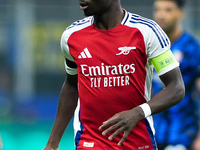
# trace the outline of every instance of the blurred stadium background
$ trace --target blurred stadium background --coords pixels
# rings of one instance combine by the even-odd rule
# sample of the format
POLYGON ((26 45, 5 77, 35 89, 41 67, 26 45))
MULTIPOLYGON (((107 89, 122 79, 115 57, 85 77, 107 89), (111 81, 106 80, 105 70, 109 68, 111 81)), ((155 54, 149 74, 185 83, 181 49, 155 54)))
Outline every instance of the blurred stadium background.
MULTIPOLYGON (((79 9, 78 0, 4 0, 0 0, 0 135, 3 142, 3 150, 12 150, 16 149, 23 150, 40 150, 45 146, 55 117, 60 88, 61 88, 65 76, 64 65, 63 66, 64 59, 61 53, 59 44, 61 35, 65 28, 74 21, 84 17, 81 10, 79 9)), ((187 0, 186 15, 183 25, 189 31, 200 38, 200 0, 187 0)), ((121 0, 123 7, 130 11, 152 19, 152 8, 153 0, 144 0, 140 1, 136 0, 121 0)), ((60 143, 60 150, 70 150, 74 149, 72 124, 71 122, 60 143)), ((2 150, 2 146, 0 143, 0 150, 2 150)))

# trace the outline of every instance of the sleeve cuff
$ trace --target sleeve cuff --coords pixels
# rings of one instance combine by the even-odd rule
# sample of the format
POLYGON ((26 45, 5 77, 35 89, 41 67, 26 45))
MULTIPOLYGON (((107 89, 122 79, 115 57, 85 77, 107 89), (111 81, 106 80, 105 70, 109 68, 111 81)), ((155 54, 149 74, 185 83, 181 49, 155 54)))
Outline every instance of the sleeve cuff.
POLYGON ((78 74, 77 69, 78 68, 71 68, 68 66, 67 65, 65 61, 65 69, 68 74, 73 75, 77 75, 78 74))

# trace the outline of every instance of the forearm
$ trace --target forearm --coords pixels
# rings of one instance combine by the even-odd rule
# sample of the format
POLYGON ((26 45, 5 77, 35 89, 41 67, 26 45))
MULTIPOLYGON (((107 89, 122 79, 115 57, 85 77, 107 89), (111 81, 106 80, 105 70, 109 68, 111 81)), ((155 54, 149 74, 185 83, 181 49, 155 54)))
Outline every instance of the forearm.
POLYGON ((159 113, 166 110, 180 102, 183 98, 183 90, 182 90, 178 88, 173 88, 169 86, 162 90, 151 99, 148 103, 150 106, 152 113, 152 115, 155 114, 159 113))
POLYGON ((76 108, 78 96, 77 89, 76 87, 73 87, 68 84, 65 84, 65 82, 62 88, 59 101, 56 118, 51 132, 50 137, 48 141, 47 145, 49 145, 54 148, 57 148, 61 139, 62 136, 66 128, 73 116, 75 108, 76 108))
MULTIPOLYGON (((148 103, 151 109, 152 115, 163 111, 175 105, 181 101, 184 97, 185 91, 184 84, 182 80, 182 78, 180 72, 178 71, 176 76, 170 76, 172 79, 170 80, 174 82, 165 82, 167 81, 165 80, 170 77, 167 74, 167 78, 164 76, 162 79, 165 83, 165 88, 155 95, 148 103)), ((169 74, 171 73, 173 72, 169 72, 169 74)), ((179 70, 178 67, 177 69, 179 70)))

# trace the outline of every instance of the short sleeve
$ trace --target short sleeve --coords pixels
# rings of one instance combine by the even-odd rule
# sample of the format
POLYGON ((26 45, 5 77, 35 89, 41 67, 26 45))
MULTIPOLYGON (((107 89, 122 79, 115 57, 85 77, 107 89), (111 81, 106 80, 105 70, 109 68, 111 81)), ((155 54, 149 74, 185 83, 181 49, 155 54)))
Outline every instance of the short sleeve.
POLYGON ((151 22, 151 26, 149 26, 149 30, 148 35, 146 46, 147 46, 147 54, 150 59, 151 59, 158 56, 159 55, 169 50, 170 50, 171 44, 169 39, 167 35, 166 34, 156 22, 152 21, 151 22))
POLYGON ((68 74, 72 75, 76 75, 77 73, 77 67, 72 56, 69 51, 69 47, 67 42, 70 36, 70 35, 67 31, 66 29, 62 35, 60 43, 61 46, 61 50, 63 54, 66 59, 65 60, 65 69, 68 74))
POLYGON ((149 26, 149 30, 150 29, 148 33, 146 47, 147 45, 147 55, 148 57, 151 61, 159 76, 164 74, 175 68, 179 66, 179 64, 172 53, 170 49, 171 48, 171 44, 169 39, 165 32, 164 32, 158 24, 153 21, 151 21, 151 26, 149 26))

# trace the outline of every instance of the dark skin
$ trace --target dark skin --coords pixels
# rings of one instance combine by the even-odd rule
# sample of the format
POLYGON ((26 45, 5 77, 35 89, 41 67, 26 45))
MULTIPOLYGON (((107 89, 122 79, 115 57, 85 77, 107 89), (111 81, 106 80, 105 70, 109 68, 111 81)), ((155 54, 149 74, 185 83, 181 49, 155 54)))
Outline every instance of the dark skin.
POLYGON ((78 98, 77 79, 77 75, 72 76, 68 74, 67 73, 63 86, 61 90, 59 102, 57 112, 56 118, 50 135, 49 139, 45 148, 43 149, 46 150, 57 150, 58 148, 59 143, 64 132, 66 128, 73 116, 75 109, 77 105, 78 98))
POLYGON ((93 15, 94 17, 94 24, 98 29, 103 30, 107 30, 112 29, 118 26, 121 22, 124 16, 124 12, 120 4, 120 0, 80 0, 80 5, 85 5, 88 7, 83 10, 86 17, 87 16, 93 15))
MULTIPOLYGON (((61 138, 65 130, 73 115, 73 113, 77 104, 78 95, 77 82, 77 76, 72 76, 67 74, 67 76, 61 91, 56 119, 53 126, 50 137, 46 146, 43 150, 52 150, 57 149, 61 138)), ((103 30, 107 30, 112 29, 118 26, 121 22, 123 18, 124 13, 121 7, 120 0, 80 0, 80 3, 84 12, 86 16, 94 15, 94 24, 98 29, 103 30)), ((167 109, 173 106, 178 103, 183 99, 185 92, 184 86, 181 74, 178 67, 161 76, 160 77, 165 86, 165 88, 152 98, 148 103, 152 111, 152 115, 158 113, 167 109)), ((102 136, 112 133, 107 140, 112 140, 121 133, 124 133, 122 139, 118 143, 119 146, 121 146, 128 136, 131 131, 136 125, 139 121, 145 118, 143 110, 138 106, 137 107, 116 114, 106 121, 102 123, 102 124, 99 128, 102 132, 102 136)))
MULTIPOLYGON (((151 109, 152 113, 152 115, 163 111, 173 106, 178 103, 183 99, 184 95, 184 86, 180 72, 179 68, 177 67, 171 71, 159 77, 164 84, 165 88, 152 98, 148 103, 151 109)), ((103 123, 98 129, 103 131, 102 133, 104 136, 109 133, 115 131, 113 130, 118 129, 107 139, 111 140, 122 132, 124 133, 122 138, 120 142, 119 140, 118 146, 121 146, 122 144, 126 139, 131 131, 136 125, 139 121, 145 118, 142 109, 138 106, 134 108, 133 109, 121 112, 115 115, 103 123)))

